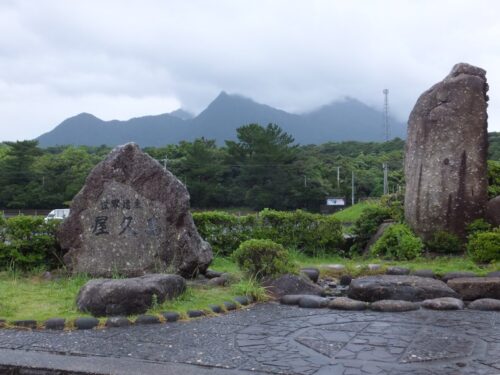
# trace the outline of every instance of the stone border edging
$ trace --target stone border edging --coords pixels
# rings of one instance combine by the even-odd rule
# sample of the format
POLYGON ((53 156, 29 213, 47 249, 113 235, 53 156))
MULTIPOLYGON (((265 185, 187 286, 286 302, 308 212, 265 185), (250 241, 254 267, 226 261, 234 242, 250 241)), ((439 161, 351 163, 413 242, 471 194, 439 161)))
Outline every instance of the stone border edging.
MULTIPOLYGON (((0 319, 0 328, 10 329, 41 330, 51 330, 55 331, 70 330, 87 330, 97 328, 101 328, 124 327, 136 325, 159 324, 176 322, 182 319, 183 315, 174 311, 166 311, 159 314, 139 314, 133 322, 128 317, 120 316, 116 316, 100 319, 93 317, 80 317, 70 320, 63 318, 50 318, 42 322, 29 319, 17 320, 9 321, 5 319, 0 319)), ((235 296, 232 301, 225 301, 218 305, 214 304, 210 305, 204 310, 187 310, 185 314, 186 320, 225 313, 245 307, 256 302, 252 296, 235 296)))

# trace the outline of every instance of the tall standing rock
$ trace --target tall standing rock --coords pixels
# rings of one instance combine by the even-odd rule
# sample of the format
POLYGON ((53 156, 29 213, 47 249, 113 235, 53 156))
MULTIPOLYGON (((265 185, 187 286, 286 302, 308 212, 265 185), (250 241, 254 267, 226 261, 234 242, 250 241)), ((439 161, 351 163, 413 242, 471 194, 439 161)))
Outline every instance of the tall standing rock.
POLYGON ((96 276, 109 277, 116 273, 128 276, 135 276, 155 272, 174 272, 186 277, 194 276, 199 271, 204 272, 212 260, 212 252, 209 244, 199 236, 189 210, 189 194, 186 188, 177 178, 149 156, 141 151, 136 144, 130 143, 116 148, 100 163, 91 172, 87 178, 84 186, 73 200, 69 217, 61 225, 58 235, 61 246, 67 252, 64 257, 65 264, 75 273, 83 272, 96 276))
POLYGON ((461 63, 454 66, 450 74, 442 81, 432 87, 420 96, 409 118, 405 163, 406 190, 405 197, 405 218, 412 228, 424 239, 429 239, 436 230, 445 230, 458 235, 463 238, 465 234, 465 226, 474 219, 482 217, 487 199, 487 115, 488 87, 485 70, 465 63, 461 63))

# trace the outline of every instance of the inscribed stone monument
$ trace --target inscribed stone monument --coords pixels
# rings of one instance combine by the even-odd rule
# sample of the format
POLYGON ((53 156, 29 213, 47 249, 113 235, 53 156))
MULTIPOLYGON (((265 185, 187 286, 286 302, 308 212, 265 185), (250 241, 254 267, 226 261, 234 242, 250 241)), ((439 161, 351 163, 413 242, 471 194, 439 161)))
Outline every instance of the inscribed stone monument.
POLYGON ((405 163, 406 190, 405 195, 405 218, 414 231, 425 240, 431 239, 435 231, 444 230, 465 238, 465 226, 476 218, 482 218, 487 200, 487 115, 488 87, 485 70, 465 63, 461 63, 454 66, 451 72, 446 78, 423 93, 418 100, 409 118, 405 163))
POLYGON ((189 195, 187 189, 175 176, 165 169, 156 161, 141 151, 137 145, 130 143, 116 148, 100 163, 91 171, 82 190, 73 199, 70 215, 61 225, 58 236, 63 250, 67 250, 63 260, 74 273, 84 272, 95 276, 109 277, 116 273, 127 276, 138 276, 146 273, 159 272, 174 272, 186 277, 191 277, 206 270, 212 259, 212 252, 209 244, 199 236, 189 210, 189 195))

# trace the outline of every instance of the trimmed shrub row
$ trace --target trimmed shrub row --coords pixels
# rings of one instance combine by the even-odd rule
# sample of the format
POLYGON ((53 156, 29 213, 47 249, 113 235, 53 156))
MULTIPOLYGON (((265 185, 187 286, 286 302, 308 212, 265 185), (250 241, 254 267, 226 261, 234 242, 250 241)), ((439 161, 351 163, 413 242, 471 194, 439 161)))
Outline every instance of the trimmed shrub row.
POLYGON ((289 212, 265 209, 256 215, 236 216, 224 212, 212 211, 192 213, 195 223, 201 236, 212 245, 214 252, 219 255, 230 255, 237 249, 242 242, 252 239, 269 239, 287 248, 293 248, 310 255, 322 252, 334 253, 339 251, 343 242, 342 227, 340 221, 330 215, 313 214, 300 210, 289 212))
POLYGON ((6 220, 0 215, 0 269, 9 269, 30 270, 38 267, 53 268, 62 265, 62 254, 55 235, 59 222, 54 220, 45 222, 42 216, 17 216, 6 220))

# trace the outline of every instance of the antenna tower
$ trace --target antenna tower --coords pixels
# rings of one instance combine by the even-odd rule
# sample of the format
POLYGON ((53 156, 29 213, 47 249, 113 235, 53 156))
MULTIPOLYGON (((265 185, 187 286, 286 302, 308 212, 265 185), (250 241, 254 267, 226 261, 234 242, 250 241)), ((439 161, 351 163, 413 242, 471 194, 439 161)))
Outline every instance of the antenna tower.
POLYGON ((389 109, 388 98, 389 92, 388 88, 383 90, 384 98, 384 121, 385 141, 389 141, 390 135, 389 116, 389 109))

